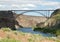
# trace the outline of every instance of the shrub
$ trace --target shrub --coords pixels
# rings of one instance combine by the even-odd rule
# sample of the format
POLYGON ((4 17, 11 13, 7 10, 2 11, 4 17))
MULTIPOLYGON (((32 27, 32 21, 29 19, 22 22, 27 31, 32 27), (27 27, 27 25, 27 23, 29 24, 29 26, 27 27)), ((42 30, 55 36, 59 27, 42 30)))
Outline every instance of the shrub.
POLYGON ((1 39, 0 42, 20 42, 20 41, 13 39, 3 38, 5 39, 1 39))
POLYGON ((49 33, 57 35, 57 36, 60 35, 60 29, 58 28, 35 28, 34 31, 40 31, 45 33, 49 33))
POLYGON ((9 28, 1 28, 1 30, 6 31, 11 31, 11 29, 9 28))
POLYGON ((56 35, 60 35, 60 30, 56 30, 56 35))

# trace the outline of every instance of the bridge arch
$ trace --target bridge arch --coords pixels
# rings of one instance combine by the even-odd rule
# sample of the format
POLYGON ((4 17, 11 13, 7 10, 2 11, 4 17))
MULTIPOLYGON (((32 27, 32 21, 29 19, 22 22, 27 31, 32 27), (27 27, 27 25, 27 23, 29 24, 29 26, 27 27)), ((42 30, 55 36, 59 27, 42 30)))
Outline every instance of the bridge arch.
POLYGON ((25 13, 32 12, 37 13, 41 15, 46 18, 48 18, 46 15, 40 12, 36 11, 25 11, 23 12, 22 12, 15 18, 19 17, 19 16, 24 14, 25 13))

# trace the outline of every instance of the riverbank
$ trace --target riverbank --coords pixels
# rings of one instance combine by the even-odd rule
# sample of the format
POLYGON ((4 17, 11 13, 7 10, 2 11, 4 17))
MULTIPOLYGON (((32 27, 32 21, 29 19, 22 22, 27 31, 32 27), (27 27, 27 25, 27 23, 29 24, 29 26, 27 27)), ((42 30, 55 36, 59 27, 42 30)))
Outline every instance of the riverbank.
POLYGON ((58 39, 54 37, 44 37, 41 35, 37 34, 25 33, 18 31, 13 31, 9 29, 5 28, 4 28, 0 30, 0 42, 58 42, 59 41, 60 42, 59 39, 58 39))
POLYGON ((48 33, 53 34, 57 36, 60 36, 60 28, 42 28, 38 27, 33 30, 35 31, 39 31, 44 33, 48 33))

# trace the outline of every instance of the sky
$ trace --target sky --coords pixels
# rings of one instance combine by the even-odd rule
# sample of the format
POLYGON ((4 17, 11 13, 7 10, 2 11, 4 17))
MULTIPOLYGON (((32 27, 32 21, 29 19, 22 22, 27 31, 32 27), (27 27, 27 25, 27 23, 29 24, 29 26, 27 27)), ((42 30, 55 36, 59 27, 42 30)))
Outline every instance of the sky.
POLYGON ((60 8, 60 0, 0 0, 0 10, 54 10, 60 8))

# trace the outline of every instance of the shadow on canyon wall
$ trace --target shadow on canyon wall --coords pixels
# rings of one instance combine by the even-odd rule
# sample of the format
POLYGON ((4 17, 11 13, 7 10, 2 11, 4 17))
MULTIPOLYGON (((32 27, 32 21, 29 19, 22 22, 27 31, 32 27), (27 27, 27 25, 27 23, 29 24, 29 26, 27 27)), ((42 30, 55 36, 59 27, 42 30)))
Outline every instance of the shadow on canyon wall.
POLYGON ((14 16, 14 13, 11 11, 0 11, 0 28, 7 28, 7 27, 13 30, 16 30, 15 25, 18 25, 19 27, 23 27, 20 25, 19 24, 16 20, 14 16))
POLYGON ((41 28, 45 27, 49 27, 52 28, 52 27, 56 28, 54 27, 59 28, 60 26, 59 27, 60 23, 60 9, 57 9, 53 12, 52 13, 50 17, 46 22, 39 23, 35 26, 39 27, 43 27, 41 28))

